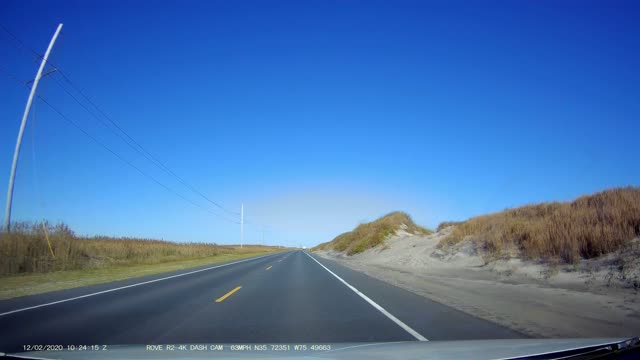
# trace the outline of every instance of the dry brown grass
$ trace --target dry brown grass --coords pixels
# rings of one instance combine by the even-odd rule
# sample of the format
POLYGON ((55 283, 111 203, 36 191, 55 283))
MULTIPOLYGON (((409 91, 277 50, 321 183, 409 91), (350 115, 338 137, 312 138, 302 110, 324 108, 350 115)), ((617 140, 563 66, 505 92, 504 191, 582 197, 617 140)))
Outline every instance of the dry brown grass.
POLYGON ((460 224, 464 222, 460 221, 446 221, 441 223, 440 223, 437 228, 436 231, 440 231, 446 228, 451 226, 455 226, 460 224))
POLYGON ((392 212, 372 222, 361 224, 357 227, 353 231, 341 234, 329 242, 321 244, 311 250, 324 250, 331 249, 336 251, 345 252, 349 255, 353 255, 382 244, 387 237, 397 231, 404 225, 407 232, 417 234, 429 234, 431 231, 415 224, 409 215, 403 212, 392 212))
POLYGON ((114 266, 152 264, 183 260, 198 259, 230 254, 256 253, 262 251, 274 251, 280 248, 252 245, 241 248, 234 246, 223 246, 214 244, 192 243, 178 243, 149 239, 94 237, 89 238, 76 236, 64 223, 54 226, 47 225, 49 239, 51 243, 54 257, 51 253, 42 224, 16 223, 12 228, 12 234, 0 233, 0 276, 30 273, 39 273, 63 270, 96 269, 114 266))
POLYGON ((635 237, 640 236, 640 187, 628 187, 608 190, 588 196, 581 197, 572 202, 563 203, 557 202, 529 205, 492 214, 472 218, 456 226, 451 235, 441 241, 440 246, 452 245, 467 237, 490 254, 499 256, 515 249, 522 256, 529 259, 559 259, 566 263, 575 263, 581 258, 590 258, 616 251, 635 237))

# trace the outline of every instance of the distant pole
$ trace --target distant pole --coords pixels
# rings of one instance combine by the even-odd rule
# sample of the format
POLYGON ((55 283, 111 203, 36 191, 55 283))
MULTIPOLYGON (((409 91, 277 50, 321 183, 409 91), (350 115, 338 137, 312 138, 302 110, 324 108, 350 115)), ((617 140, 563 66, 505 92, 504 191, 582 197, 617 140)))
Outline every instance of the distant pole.
POLYGON ((57 38, 64 24, 59 24, 51 40, 43 58, 33 83, 23 115, 19 131, 15 148, 10 176, 7 194, 5 217, 4 226, 7 232, 10 232, 11 210, 12 208, 12 201, 15 177, 21 144, 24 131, 32 102, 40 79, 50 53, 57 38))
POLYGON ((240 227, 241 237, 240 241, 241 249, 243 246, 243 241, 244 233, 243 229, 244 221, 244 217, 243 204, 241 204, 241 220, 240 227))

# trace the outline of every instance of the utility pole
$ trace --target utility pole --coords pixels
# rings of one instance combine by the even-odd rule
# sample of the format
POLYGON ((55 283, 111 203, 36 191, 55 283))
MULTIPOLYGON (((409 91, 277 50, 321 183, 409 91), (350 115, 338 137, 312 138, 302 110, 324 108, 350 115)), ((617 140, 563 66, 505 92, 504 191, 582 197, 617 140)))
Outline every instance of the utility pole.
POLYGON ((62 28, 63 24, 59 24, 51 40, 43 58, 33 83, 23 115, 16 143, 8 186, 6 206, 4 226, 7 232, 10 232, 11 211, 12 207, 12 201, 15 177, 21 144, 21 143, 29 112, 38 84, 50 53, 57 38, 62 28))
POLYGON ((241 220, 240 227, 241 237, 240 241, 241 249, 243 246, 244 231, 243 229, 244 221, 244 217, 243 204, 241 204, 241 220))

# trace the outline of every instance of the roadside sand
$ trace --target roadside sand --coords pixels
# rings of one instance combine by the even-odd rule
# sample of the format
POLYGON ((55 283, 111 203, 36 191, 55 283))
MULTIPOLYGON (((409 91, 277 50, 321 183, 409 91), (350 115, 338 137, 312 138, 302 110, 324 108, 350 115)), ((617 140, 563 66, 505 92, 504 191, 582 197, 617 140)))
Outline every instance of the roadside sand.
POLYGON ((610 258, 590 260, 577 265, 561 265, 551 266, 523 261, 517 258, 504 259, 487 262, 477 252, 471 243, 464 241, 449 249, 443 250, 435 248, 441 238, 449 233, 450 228, 428 236, 417 236, 401 231, 386 240, 385 244, 353 256, 346 256, 340 253, 321 251, 314 252, 326 258, 337 261, 353 269, 468 313, 509 327, 532 336, 557 338, 586 337, 640 336, 640 293, 618 281, 610 258))

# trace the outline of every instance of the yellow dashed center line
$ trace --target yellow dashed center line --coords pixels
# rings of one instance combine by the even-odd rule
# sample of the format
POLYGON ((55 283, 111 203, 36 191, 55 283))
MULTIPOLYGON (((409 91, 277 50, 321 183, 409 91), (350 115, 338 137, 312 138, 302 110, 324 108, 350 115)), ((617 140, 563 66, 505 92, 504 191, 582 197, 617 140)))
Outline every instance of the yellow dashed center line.
POLYGON ((266 270, 270 270, 272 267, 273 266, 268 266, 266 269, 266 270))
POLYGON ((242 286, 237 286, 237 287, 227 293, 221 297, 215 300, 215 302, 219 303, 223 301, 230 296, 242 288, 242 286))

